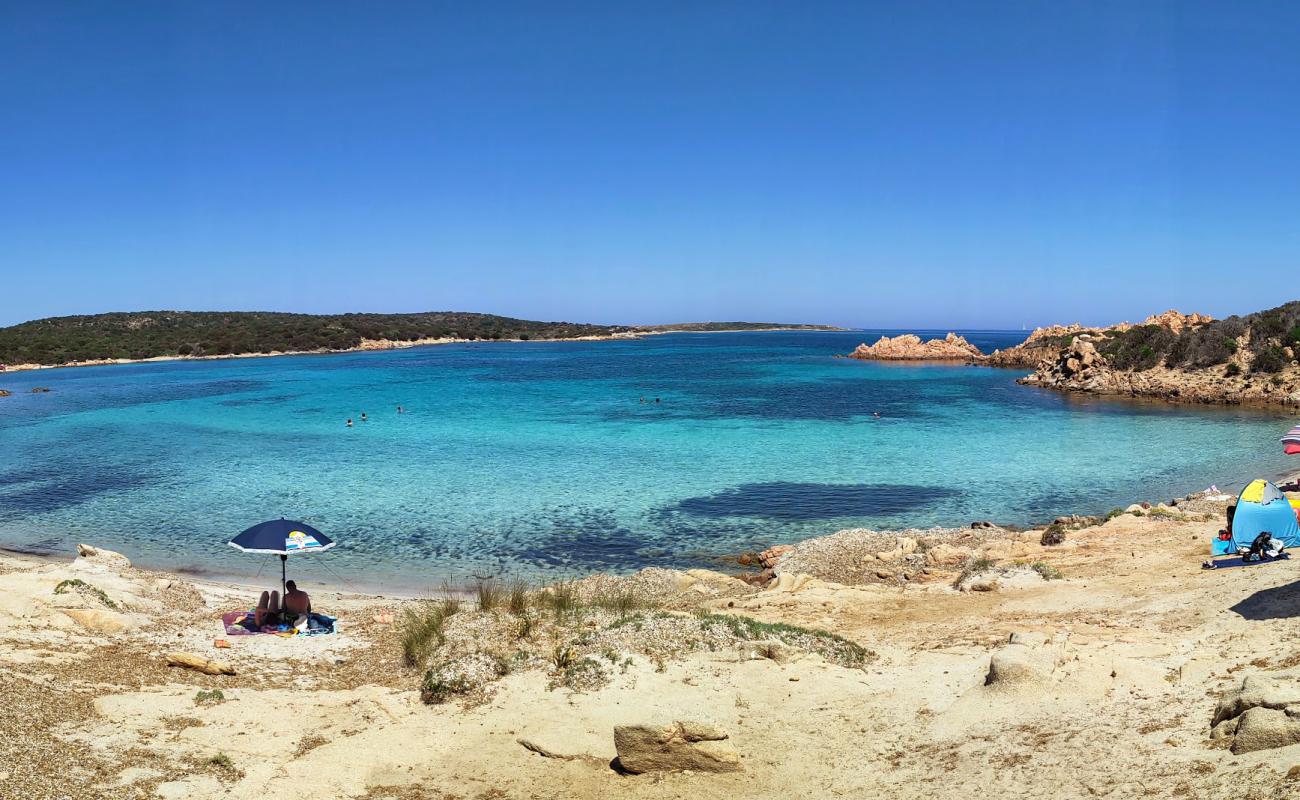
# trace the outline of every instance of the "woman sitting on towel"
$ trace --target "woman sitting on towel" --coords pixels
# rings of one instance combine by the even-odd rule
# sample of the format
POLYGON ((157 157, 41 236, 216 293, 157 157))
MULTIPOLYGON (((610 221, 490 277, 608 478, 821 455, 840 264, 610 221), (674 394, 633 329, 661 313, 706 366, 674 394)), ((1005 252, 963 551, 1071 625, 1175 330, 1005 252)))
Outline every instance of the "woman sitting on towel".
POLYGON ((269 625, 273 626, 280 624, 281 612, 279 591, 262 591, 258 604, 254 612, 254 622, 257 628, 269 625))

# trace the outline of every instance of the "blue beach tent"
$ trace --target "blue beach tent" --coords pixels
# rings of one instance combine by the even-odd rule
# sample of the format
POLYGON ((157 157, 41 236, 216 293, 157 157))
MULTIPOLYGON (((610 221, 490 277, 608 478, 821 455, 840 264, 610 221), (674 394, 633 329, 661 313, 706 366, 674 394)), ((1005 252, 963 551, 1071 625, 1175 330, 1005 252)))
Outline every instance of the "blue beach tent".
POLYGON ((1231 537, 1225 540, 1217 538, 1213 541, 1212 556, 1237 555, 1239 547, 1248 549, 1260 532, 1268 531, 1275 538, 1281 540, 1288 549, 1300 547, 1300 525, 1297 521, 1296 510, 1289 499, 1272 483, 1261 478, 1250 483, 1239 496, 1231 527, 1231 537))

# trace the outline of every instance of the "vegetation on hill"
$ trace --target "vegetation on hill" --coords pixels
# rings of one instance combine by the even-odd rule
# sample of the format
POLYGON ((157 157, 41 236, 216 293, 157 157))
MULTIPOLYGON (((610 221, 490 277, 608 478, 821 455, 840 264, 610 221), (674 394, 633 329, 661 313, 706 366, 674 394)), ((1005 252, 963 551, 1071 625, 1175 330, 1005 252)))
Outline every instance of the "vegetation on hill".
POLYGON ((0 329, 0 363, 61 364, 76 361, 119 358, 136 359, 162 356, 215 355, 346 349, 358 347, 363 339, 410 341, 429 338, 455 338, 475 340, 520 339, 560 339, 614 334, 629 328, 562 322, 537 322, 485 314, 454 312, 320 315, 264 312, 205 312, 157 311, 153 312, 125 312, 41 319, 0 329))
MULTIPOLYGON (((1098 348, 1112 366, 1119 369, 1143 371, 1161 365, 1171 368, 1188 370, 1201 369, 1227 364, 1240 354, 1253 373, 1276 373, 1282 371, 1300 352, 1300 301, 1294 301, 1278 307, 1242 316, 1234 316, 1194 328, 1187 328, 1178 333, 1160 325, 1141 325, 1122 331, 1107 331, 1105 339, 1098 343, 1098 348)), ((1228 367, 1241 369, 1234 363, 1228 367)))

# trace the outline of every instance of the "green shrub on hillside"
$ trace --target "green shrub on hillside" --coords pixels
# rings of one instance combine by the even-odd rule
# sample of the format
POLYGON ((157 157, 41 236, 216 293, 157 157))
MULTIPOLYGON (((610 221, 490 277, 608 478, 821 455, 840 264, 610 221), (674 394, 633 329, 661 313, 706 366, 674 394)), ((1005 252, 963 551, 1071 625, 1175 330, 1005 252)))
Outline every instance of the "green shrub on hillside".
POLYGON ((186 312, 160 311, 98 314, 44 319, 0 329, 0 363, 60 364, 72 361, 120 358, 128 359, 180 355, 221 355, 320 350, 340 350, 358 346, 363 338, 408 341, 431 338, 500 339, 561 339, 614 333, 627 328, 560 322, 538 322, 491 315, 459 312, 321 315, 261 312, 186 312))

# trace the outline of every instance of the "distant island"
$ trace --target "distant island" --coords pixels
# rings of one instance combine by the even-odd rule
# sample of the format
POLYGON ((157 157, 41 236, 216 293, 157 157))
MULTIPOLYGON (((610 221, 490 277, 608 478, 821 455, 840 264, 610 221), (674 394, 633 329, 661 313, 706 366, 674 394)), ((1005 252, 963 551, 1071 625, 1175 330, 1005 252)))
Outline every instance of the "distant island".
POLYGON ((777 330, 840 330, 829 326, 746 322, 702 322, 667 325, 602 325, 566 322, 543 322, 470 312, 432 312, 393 314, 359 313, 324 315, 271 312, 140 311, 46 318, 0 329, 0 363, 9 369, 181 358, 204 358, 385 349, 452 342, 604 339, 627 338, 660 333, 777 330))

